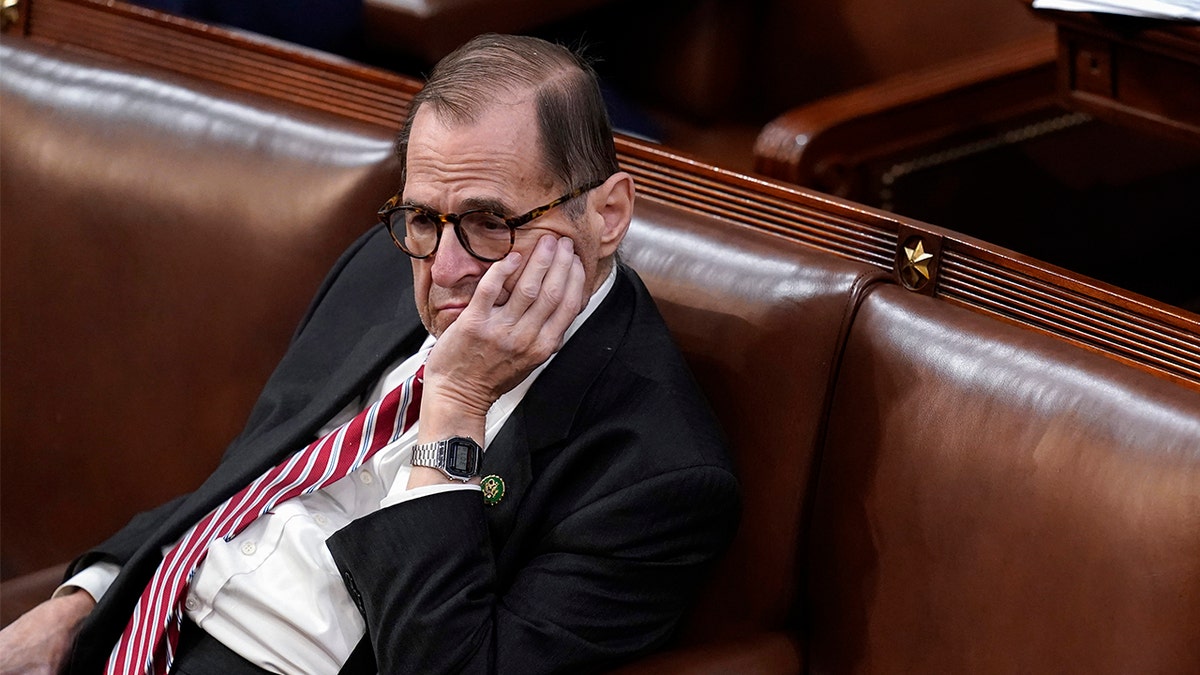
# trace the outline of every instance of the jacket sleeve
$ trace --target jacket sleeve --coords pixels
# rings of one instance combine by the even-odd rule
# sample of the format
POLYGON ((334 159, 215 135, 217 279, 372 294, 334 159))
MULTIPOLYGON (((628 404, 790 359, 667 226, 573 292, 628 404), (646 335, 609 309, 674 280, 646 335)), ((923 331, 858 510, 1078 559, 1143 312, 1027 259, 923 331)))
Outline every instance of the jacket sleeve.
POLYGON ((364 614, 380 673, 497 673, 588 672, 612 667, 659 646, 670 637, 710 562, 727 543, 739 517, 737 487, 733 476, 721 467, 701 466, 653 476, 617 490, 574 502, 570 511, 537 526, 540 530, 516 574, 507 582, 498 581, 496 554, 489 539, 481 496, 472 492, 452 492, 396 505, 354 522, 327 543, 352 595, 364 614))

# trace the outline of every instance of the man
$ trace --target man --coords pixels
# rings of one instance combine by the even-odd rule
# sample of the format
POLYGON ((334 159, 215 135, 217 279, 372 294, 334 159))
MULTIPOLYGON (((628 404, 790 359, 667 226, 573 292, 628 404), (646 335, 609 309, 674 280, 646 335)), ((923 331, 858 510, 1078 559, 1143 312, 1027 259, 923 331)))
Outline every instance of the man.
POLYGON ((57 596, 12 625, 0 641, 10 665, 32 651, 50 663, 65 657, 70 672, 174 672, 393 673, 594 671, 609 668, 663 645, 676 627, 707 566, 732 536, 738 513, 737 489, 715 424, 642 283, 616 259, 635 203, 632 178, 618 169, 609 125, 592 71, 567 50, 532 38, 481 36, 442 61, 417 99, 398 143, 403 168, 401 192, 380 211, 386 226, 370 231, 345 253, 329 276, 242 432, 200 490, 139 516, 110 540, 78 559, 57 596), (349 467, 283 496, 258 496, 352 437, 349 467), (254 502, 249 518, 236 509, 254 502))

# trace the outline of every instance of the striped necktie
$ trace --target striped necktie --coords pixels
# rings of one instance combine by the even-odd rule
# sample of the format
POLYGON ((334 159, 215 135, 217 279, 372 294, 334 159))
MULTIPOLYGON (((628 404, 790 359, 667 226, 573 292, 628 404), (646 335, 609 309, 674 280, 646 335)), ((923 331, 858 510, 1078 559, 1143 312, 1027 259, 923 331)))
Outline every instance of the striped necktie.
POLYGON ((419 413, 424 370, 423 365, 408 380, 351 420, 294 454, 224 502, 193 526, 163 559, 139 600, 132 616, 109 658, 105 672, 110 675, 137 675, 167 673, 172 665, 183 619, 182 601, 195 570, 205 557, 210 543, 220 537, 229 541, 258 517, 283 501, 326 487, 358 468, 380 449, 401 436, 416 420, 419 413))

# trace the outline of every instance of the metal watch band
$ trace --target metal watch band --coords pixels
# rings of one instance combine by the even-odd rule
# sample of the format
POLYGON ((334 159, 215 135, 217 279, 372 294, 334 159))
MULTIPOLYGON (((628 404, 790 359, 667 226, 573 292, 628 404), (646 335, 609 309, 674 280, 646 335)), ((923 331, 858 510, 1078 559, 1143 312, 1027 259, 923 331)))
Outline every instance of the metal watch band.
POLYGON ((413 444, 411 451, 411 462, 412 466, 435 468, 442 472, 448 479, 461 482, 465 482, 478 475, 479 465, 479 446, 471 439, 463 437, 455 437, 423 444, 413 444), (451 443, 468 444, 474 447, 474 469, 467 475, 457 475, 448 471, 448 453, 451 443))
POLYGON ((445 452, 448 442, 447 438, 442 440, 424 444, 413 444, 412 449, 411 462, 413 466, 419 466, 435 468, 440 468, 444 465, 445 459, 445 452))

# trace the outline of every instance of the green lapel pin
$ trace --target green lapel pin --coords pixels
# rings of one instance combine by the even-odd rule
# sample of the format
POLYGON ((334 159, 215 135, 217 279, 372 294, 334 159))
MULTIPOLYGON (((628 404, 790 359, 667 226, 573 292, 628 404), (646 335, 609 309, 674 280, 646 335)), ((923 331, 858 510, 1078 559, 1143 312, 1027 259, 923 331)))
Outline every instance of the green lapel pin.
POLYGON ((498 475, 492 474, 483 477, 480 484, 483 496, 484 503, 489 506, 493 506, 499 503, 504 497, 506 488, 504 481, 498 475))

